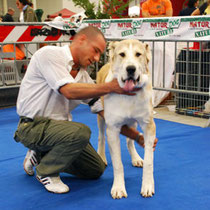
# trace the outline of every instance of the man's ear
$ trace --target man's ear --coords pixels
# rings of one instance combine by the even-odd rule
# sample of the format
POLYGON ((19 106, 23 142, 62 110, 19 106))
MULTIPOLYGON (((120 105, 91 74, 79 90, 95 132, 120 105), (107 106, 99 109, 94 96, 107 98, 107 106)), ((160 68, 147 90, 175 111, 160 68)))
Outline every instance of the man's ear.
POLYGON ((86 40, 87 40, 87 36, 85 34, 81 34, 78 38, 79 41, 82 42, 86 40))

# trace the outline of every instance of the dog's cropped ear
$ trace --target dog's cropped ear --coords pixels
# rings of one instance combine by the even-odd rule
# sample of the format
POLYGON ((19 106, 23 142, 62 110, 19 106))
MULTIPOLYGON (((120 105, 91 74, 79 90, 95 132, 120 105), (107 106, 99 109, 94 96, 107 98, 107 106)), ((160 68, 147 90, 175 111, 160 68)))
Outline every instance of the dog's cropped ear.
POLYGON ((114 51, 116 47, 119 42, 120 41, 111 41, 108 46, 109 52, 109 58, 111 62, 113 60, 114 52, 114 51))
POLYGON ((146 42, 145 45, 146 53, 147 63, 149 63, 149 61, 150 61, 152 56, 150 47, 146 42))

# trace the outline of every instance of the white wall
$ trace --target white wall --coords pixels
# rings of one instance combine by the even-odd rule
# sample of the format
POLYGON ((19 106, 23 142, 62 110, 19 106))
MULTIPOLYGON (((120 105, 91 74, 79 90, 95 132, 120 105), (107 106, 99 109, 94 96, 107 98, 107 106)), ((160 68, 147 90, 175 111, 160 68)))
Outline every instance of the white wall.
MULTIPOLYGON (((76 13, 82 12, 85 10, 83 8, 79 7, 80 6, 75 7, 73 1, 71 0, 63 0, 63 7, 68 9, 76 13)), ((96 9, 99 1, 100 0, 89 0, 92 4, 94 2, 96 5, 96 9)))
POLYGON ((43 22, 45 18, 46 20, 47 15, 50 14, 54 13, 62 9, 63 9, 63 2, 60 0, 43 0, 45 1, 41 0, 36 0, 36 9, 43 9, 44 12, 42 18, 42 20, 43 22))
POLYGON ((3 0, 0 0, 0 15, 5 15, 6 10, 7 9, 3 7, 5 7, 4 2, 3 0))
POLYGON ((63 0, 63 8, 66 8, 76 13, 78 13, 84 11, 83 9, 77 6, 78 7, 75 7, 73 1, 71 0, 63 0))

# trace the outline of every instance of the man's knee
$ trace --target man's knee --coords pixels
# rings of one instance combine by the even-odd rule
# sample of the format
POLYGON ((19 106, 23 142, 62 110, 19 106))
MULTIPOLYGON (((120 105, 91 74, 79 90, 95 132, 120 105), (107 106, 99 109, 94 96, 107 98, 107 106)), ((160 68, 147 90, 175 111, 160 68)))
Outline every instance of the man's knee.
POLYGON ((91 132, 90 128, 87 126, 83 124, 81 124, 81 128, 79 130, 77 134, 77 138, 84 141, 88 143, 90 138, 91 132))
POLYGON ((94 169, 93 167, 89 174, 86 174, 86 178, 91 179, 97 179, 102 176, 102 175, 104 172, 106 167, 105 163, 101 160, 101 161, 97 163, 97 167, 95 164, 94 169))
POLYGON ((105 163, 101 163, 98 167, 93 177, 91 178, 94 179, 98 179, 101 175, 102 177, 102 175, 104 172, 106 167, 105 163))

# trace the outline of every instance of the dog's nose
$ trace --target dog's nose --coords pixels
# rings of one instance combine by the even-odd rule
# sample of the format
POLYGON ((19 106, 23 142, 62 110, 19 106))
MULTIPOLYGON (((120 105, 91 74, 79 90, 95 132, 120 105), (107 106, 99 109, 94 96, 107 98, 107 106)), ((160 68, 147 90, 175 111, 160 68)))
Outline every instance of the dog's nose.
POLYGON ((135 73, 136 69, 136 67, 132 65, 128 66, 127 66, 126 70, 128 73, 128 75, 133 75, 135 73))

